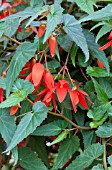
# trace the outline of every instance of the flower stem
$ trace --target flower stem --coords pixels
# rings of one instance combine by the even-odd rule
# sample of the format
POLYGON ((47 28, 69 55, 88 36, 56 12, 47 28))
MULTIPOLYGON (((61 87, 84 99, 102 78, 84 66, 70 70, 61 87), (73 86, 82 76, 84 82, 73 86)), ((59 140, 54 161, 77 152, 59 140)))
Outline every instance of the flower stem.
POLYGON ((3 33, 2 36, 3 36, 12 41, 19 45, 22 45, 22 43, 13 38, 12 38, 7 35, 3 33))
POLYGON ((107 166, 106 155, 106 142, 104 138, 102 139, 102 143, 104 147, 103 160, 104 165, 104 169, 107 170, 107 166))

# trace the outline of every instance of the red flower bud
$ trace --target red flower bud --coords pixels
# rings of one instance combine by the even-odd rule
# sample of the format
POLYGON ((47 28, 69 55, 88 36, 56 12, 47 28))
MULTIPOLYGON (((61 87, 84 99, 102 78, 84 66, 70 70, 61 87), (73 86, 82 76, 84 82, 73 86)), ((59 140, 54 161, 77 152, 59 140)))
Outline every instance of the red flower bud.
POLYGON ((104 68, 104 64, 99 60, 97 60, 97 63, 98 67, 104 68))
POLYGON ((52 57, 54 57, 56 50, 56 38, 52 36, 49 38, 49 43, 50 53, 52 57))
POLYGON ((45 32, 46 28, 46 25, 45 24, 41 24, 38 30, 38 36, 39 38, 42 37, 45 32))

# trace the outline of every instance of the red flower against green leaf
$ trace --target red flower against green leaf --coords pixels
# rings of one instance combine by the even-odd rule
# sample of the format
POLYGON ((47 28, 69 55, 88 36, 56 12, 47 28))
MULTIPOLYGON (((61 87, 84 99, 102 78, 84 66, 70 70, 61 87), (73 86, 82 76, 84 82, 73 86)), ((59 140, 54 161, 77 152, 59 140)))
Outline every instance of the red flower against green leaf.
POLYGON ((70 89, 67 81, 65 80, 59 80, 59 82, 55 85, 56 91, 57 96, 60 103, 63 102, 63 101, 65 98, 67 94, 68 89, 70 89))
POLYGON ((56 50, 56 38, 53 36, 51 36, 48 40, 50 51, 51 56, 54 57, 56 50))
POLYGON ((3 95, 2 92, 3 94, 3 89, 1 87, 0 89, 0 103, 3 102, 3 95))
POLYGON ((104 50, 111 46, 112 46, 112 31, 111 31, 109 36, 108 39, 109 40, 111 40, 103 46, 98 49, 100 50, 104 50))
POLYGON ((10 116, 15 115, 19 108, 19 107, 18 103, 17 105, 11 107, 10 110, 10 115, 12 115, 10 116))
POLYGON ((46 28, 46 24, 41 23, 41 24, 38 30, 38 34, 37 32, 39 38, 42 37, 45 32, 46 28))
POLYGON ((69 92, 70 96, 73 108, 75 113, 76 113, 77 109, 76 110, 76 106, 79 102, 84 108, 88 109, 88 105, 86 101, 86 99, 88 95, 87 93, 82 90, 78 90, 76 86, 76 89, 71 90, 70 88, 69 92))
POLYGON ((49 70, 46 70, 43 76, 45 85, 47 89, 48 87, 49 91, 50 89, 51 91, 54 86, 54 79, 52 75, 49 70))

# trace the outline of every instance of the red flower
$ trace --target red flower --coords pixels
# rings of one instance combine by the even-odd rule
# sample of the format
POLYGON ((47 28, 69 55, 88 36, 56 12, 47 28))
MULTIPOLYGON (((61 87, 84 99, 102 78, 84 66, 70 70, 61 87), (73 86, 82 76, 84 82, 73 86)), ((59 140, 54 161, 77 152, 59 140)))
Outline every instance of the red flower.
POLYGON ((35 86, 39 85, 42 79, 44 71, 44 67, 43 64, 39 63, 37 63, 33 66, 31 76, 32 74, 32 79, 34 86, 35 86))
POLYGON ((86 101, 86 99, 88 95, 87 93, 82 90, 78 90, 76 86, 75 89, 71 90, 70 88, 69 92, 72 104, 75 114, 77 110, 76 107, 76 106, 79 102, 84 108, 88 109, 88 105, 86 101))
POLYGON ((46 24, 41 23, 41 24, 38 30, 38 36, 39 38, 42 37, 45 32, 46 28, 46 24))
POLYGON ((97 63, 98 67, 104 68, 104 64, 99 60, 97 60, 97 63))
POLYGON ((16 113, 18 110, 20 106, 18 104, 16 105, 11 107, 10 110, 10 114, 12 117, 12 115, 16 114, 16 113))
POLYGON ((98 49, 100 50, 104 50, 111 46, 112 46, 112 31, 111 31, 109 36, 108 39, 109 40, 111 40, 103 46, 98 49))
POLYGON ((44 82, 47 89, 48 87, 49 91, 50 89, 51 91, 54 86, 54 79, 52 75, 49 70, 46 70, 43 77, 44 78, 44 82))
POLYGON ((0 15, 0 19, 2 19, 8 16, 9 16, 9 12, 7 11, 3 12, 3 13, 4 14, 0 15))
POLYGON ((56 38, 52 36, 48 39, 50 51, 51 56, 54 57, 56 50, 56 38))
POLYGON ((1 87, 0 89, 0 103, 3 102, 3 97, 2 92, 3 94, 3 89, 1 87))
POLYGON ((65 80, 58 80, 60 81, 56 84, 55 88, 56 86, 56 92, 58 99, 60 103, 63 102, 63 101, 65 98, 67 94, 68 88, 69 90, 68 82, 65 80))

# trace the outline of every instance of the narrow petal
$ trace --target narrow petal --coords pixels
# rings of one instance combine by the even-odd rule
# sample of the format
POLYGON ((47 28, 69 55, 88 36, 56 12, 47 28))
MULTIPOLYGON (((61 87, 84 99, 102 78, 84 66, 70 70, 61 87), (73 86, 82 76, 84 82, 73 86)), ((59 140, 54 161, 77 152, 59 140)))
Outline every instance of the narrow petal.
POLYGON ((44 81, 47 88, 51 90, 54 86, 54 79, 51 73, 50 72, 46 72, 44 76, 44 81))
POLYGON ((31 81, 32 79, 32 74, 31 73, 24 79, 27 80, 31 81))
POLYGON ((83 95, 79 95, 79 102, 84 108, 88 109, 88 105, 84 96, 83 95))
POLYGON ((88 96, 88 94, 82 90, 77 90, 79 93, 85 96, 88 96))
POLYGON ((3 95, 2 94, 3 90, 4 89, 0 88, 0 103, 3 102, 3 95))
POLYGON ((33 66, 32 73, 32 79, 35 87, 36 86, 40 83, 40 82, 42 78, 44 71, 44 67, 41 63, 37 63, 33 66))
POLYGON ((76 106, 79 102, 79 100, 78 95, 76 91, 73 91, 69 90, 69 92, 72 104, 75 114, 77 110, 76 107, 76 106))
POLYGON ((56 111, 56 102, 54 94, 53 94, 52 98, 54 109, 55 113, 56 111))
POLYGON ((112 45, 112 40, 110 41, 103 46, 98 49, 100 50, 104 50, 108 48, 108 47, 112 45))
POLYGON ((63 102, 63 101, 65 98, 67 94, 67 92, 66 88, 57 88, 56 91, 57 96, 60 103, 63 102))
POLYGON ((51 101, 53 92, 52 91, 48 91, 43 100, 43 102, 47 101, 45 102, 50 102, 51 101))

